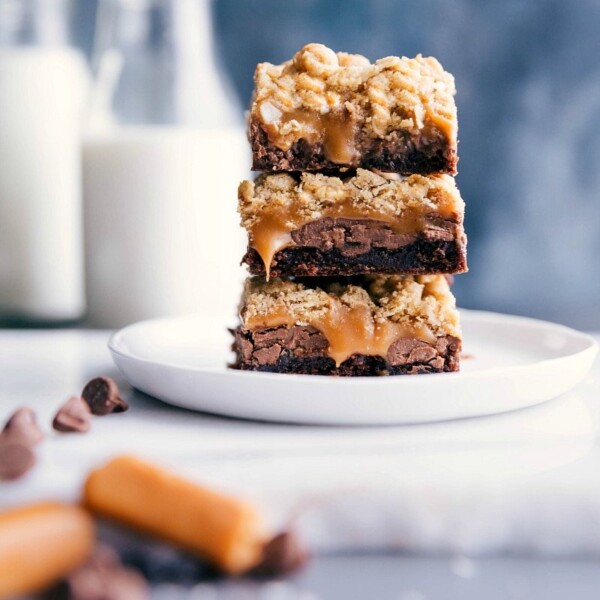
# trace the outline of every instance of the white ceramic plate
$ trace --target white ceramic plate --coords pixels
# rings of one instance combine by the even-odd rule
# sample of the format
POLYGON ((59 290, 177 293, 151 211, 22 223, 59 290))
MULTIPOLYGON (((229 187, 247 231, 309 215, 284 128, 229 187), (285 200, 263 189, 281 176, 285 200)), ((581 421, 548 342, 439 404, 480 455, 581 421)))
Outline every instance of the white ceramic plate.
POLYGON ((534 405, 554 398, 573 388, 589 371, 597 352, 597 345, 591 337, 563 326, 536 320, 492 313, 461 310, 465 355, 460 373, 438 374, 414 376, 342 378, 245 372, 228 369, 231 338, 223 324, 198 316, 192 316, 145 321, 126 327, 112 336, 108 344, 114 361, 134 387, 165 402, 195 410, 243 418, 292 423, 372 425, 427 422, 494 414, 534 405))

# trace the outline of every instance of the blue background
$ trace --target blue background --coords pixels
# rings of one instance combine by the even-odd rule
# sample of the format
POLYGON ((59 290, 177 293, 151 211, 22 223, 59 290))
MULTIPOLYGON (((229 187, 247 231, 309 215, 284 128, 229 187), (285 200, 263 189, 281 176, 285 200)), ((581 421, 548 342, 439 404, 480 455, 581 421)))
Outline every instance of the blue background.
MULTIPOLYGON (((435 55, 456 78, 458 90, 460 157, 458 183, 467 204, 470 273, 456 278, 455 291, 461 306, 518 313, 556 320, 583 328, 600 328, 600 202, 600 0, 589 0, 317 0, 215 0, 214 15, 217 49, 244 106, 249 101, 255 64, 261 61, 280 62, 289 58, 306 42, 319 41, 337 50, 362 53, 373 60, 386 55, 435 55)), ((81 45, 90 48, 95 2, 90 0, 79 7, 81 45)))

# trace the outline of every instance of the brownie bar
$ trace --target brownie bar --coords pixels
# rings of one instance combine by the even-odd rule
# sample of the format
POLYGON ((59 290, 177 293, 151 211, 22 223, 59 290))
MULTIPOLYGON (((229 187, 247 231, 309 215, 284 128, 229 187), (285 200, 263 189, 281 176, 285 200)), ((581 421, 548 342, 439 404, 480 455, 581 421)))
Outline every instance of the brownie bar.
POLYGON ((248 250, 242 261, 249 265, 251 274, 281 277, 321 276, 346 276, 369 273, 398 274, 454 274, 466 271, 466 239, 462 225, 464 205, 452 177, 445 175, 428 176, 414 175, 405 177, 360 169, 340 176, 305 173, 293 176, 289 174, 262 174, 254 182, 246 181, 239 186, 239 210, 249 237, 248 250))
POLYGON ((434 58, 418 56, 414 58, 386 57, 372 64, 363 56, 334 52, 321 44, 308 44, 289 61, 280 65, 258 64, 255 74, 255 87, 249 118, 249 137, 253 154, 253 169, 268 171, 323 171, 342 167, 375 169, 406 174, 456 173, 457 155, 457 122, 454 79, 434 58))
POLYGON ((290 373, 350 376, 416 374, 458 370, 461 341, 458 315, 448 282, 443 275, 405 277, 374 275, 348 278, 285 280, 277 279, 267 282, 261 277, 247 279, 242 303, 241 324, 233 333, 236 358, 233 367, 238 369, 290 373))
POLYGON ((461 340, 452 336, 441 337, 433 344, 414 338, 408 338, 397 341, 390 348, 386 357, 355 354, 337 366, 335 361, 327 355, 328 342, 325 336, 314 328, 307 326, 268 328, 245 332, 240 326, 233 333, 234 337, 233 348, 236 353, 236 362, 232 366, 237 369, 269 372, 318 375, 357 376, 371 376, 433 373, 459 371, 461 340))

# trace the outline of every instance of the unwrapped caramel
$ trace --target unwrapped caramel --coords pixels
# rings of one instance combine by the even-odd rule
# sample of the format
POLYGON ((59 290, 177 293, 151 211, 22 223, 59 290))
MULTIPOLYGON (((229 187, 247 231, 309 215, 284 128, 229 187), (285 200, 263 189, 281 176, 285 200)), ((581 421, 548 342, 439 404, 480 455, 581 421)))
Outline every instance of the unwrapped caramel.
POLYGON ((0 599, 6 599, 39 591, 59 580, 86 560, 92 551, 95 537, 92 519, 83 509, 75 506, 52 503, 40 503, 0 513, 0 599))
POLYGON ((229 574, 241 574, 255 566, 261 559, 265 538, 258 513, 252 506, 234 498, 206 489, 175 475, 168 471, 130 456, 121 456, 91 473, 85 485, 84 502, 93 512, 116 520, 131 527, 157 536, 191 551, 212 562, 229 574))

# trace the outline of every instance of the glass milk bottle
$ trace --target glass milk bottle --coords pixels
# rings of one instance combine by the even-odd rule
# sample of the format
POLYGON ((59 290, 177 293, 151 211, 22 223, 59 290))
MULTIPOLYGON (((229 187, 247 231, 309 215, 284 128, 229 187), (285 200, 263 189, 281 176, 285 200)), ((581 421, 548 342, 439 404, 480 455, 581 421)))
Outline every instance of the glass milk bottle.
POLYGON ((214 58, 209 0, 100 0, 95 53, 95 80, 84 150, 84 189, 88 317, 91 325, 114 328, 145 318, 196 312, 227 322, 234 314, 239 299, 242 274, 239 264, 245 247, 236 212, 238 182, 247 176, 249 165, 248 147, 242 124, 242 112, 214 58))
POLYGON ((89 75, 83 55, 69 44, 71 5, 65 0, 0 0, 0 320, 32 323, 69 321, 80 317, 84 310, 83 261, 80 184, 80 139, 82 116, 89 75))

